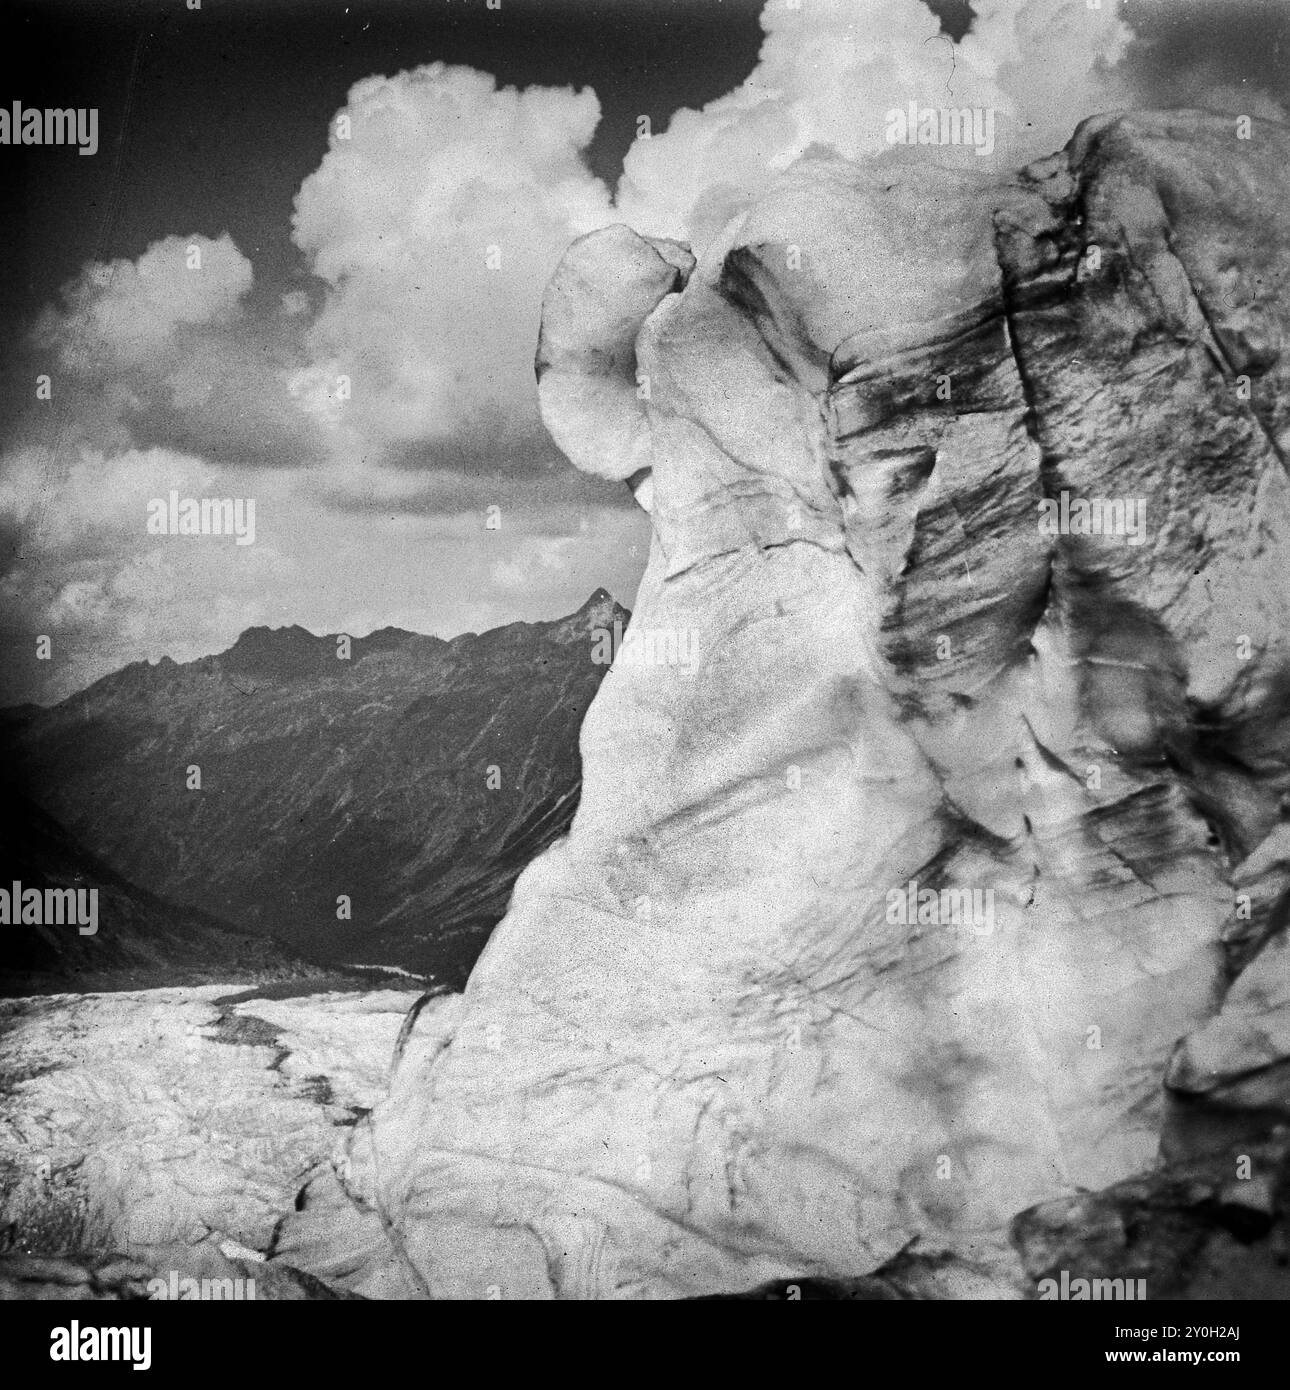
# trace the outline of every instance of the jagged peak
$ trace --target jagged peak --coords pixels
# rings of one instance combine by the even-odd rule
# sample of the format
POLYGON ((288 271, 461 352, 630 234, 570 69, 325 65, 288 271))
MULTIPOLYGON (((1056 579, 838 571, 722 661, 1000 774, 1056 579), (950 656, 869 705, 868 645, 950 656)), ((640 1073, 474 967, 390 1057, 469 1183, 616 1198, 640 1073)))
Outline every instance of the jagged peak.
POLYGON ((625 621, 630 615, 629 610, 620 605, 604 587, 598 587, 578 610, 552 625, 557 639, 569 640, 583 636, 597 627, 607 627, 617 620, 625 621))
POLYGON ((320 664, 322 657, 333 654, 338 637, 351 636, 355 661, 381 653, 397 652, 405 648, 424 653, 429 647, 472 642, 504 632, 516 636, 526 632, 553 634, 567 639, 631 614, 601 585, 575 612, 554 619, 502 624, 479 633, 466 631, 449 639, 391 625, 382 626, 365 635, 334 633, 317 634, 298 623, 276 626, 257 624, 245 628, 231 644, 218 652, 179 662, 166 654, 131 662, 58 701, 59 705, 110 692, 121 684, 144 685, 160 676, 228 670, 288 678, 319 673, 340 673, 340 668, 320 664))

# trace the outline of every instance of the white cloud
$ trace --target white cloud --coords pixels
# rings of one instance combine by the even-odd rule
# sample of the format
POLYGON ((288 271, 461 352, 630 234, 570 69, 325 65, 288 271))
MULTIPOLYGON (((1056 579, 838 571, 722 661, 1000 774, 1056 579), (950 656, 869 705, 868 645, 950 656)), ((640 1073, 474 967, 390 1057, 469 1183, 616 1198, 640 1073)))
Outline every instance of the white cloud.
POLYGON ((147 501, 176 487, 184 495, 207 495, 216 482, 215 471, 204 460, 164 449, 128 450, 117 455, 84 446, 67 466, 59 468, 49 450, 26 448, 7 457, 0 471, 0 520, 21 530, 23 540, 18 556, 93 558, 131 548, 146 538, 147 501))
POLYGON ((438 63, 388 77, 372 77, 354 85, 343 113, 349 125, 333 120, 329 152, 297 196, 294 237, 330 289, 307 338, 310 365, 293 380, 300 405, 330 427, 337 457, 406 460, 407 450, 425 447, 424 467, 442 466, 445 449, 492 457, 522 471, 531 453, 549 451, 535 414, 532 363, 543 287, 569 240, 611 218, 608 189, 589 173, 581 157, 599 119, 599 102, 591 90, 499 88, 488 74, 438 63), (347 376, 351 398, 340 407, 332 381, 347 376))
POLYGON ((1287 110, 1266 91, 1252 84, 1240 84, 1219 80, 1202 71, 1187 83, 1183 100, 1187 104, 1214 111, 1271 119, 1284 123, 1287 119, 1287 110))
POLYGON ((887 155, 886 113, 916 100, 921 107, 982 107, 996 110, 997 142, 990 159, 976 158, 970 148, 919 146, 918 157, 971 167, 1005 169, 1060 148, 1082 117, 1126 102, 1126 90, 1112 72, 1131 34, 1119 19, 1119 0, 1091 9, 1079 0, 976 0, 974 29, 957 45, 939 31, 939 22, 919 0, 769 0, 761 18, 766 34, 757 67, 740 87, 698 111, 678 111, 664 134, 636 142, 628 154, 617 200, 625 219, 644 233, 685 238, 704 245, 779 172, 816 144, 830 147, 849 159, 870 160, 887 155))
POLYGON ((578 543, 576 538, 566 537, 551 538, 537 537, 526 539, 508 559, 497 561, 490 568, 490 576, 495 586, 507 593, 524 593, 546 588, 554 578, 569 567, 578 543))
POLYGON ((63 365, 79 370, 134 366, 167 349, 177 327, 223 323, 233 317, 252 285, 252 265, 226 233, 215 240, 202 236, 169 236, 154 243, 137 259, 90 263, 63 292, 64 308, 47 311, 37 328, 37 338, 56 343, 63 365))
MULTIPOLYGON (((82 443, 112 454, 156 445, 179 453, 200 453, 226 465, 293 466, 322 453, 321 437, 313 420, 293 407, 287 384, 301 364, 301 317, 310 303, 303 291, 286 295, 282 314, 252 310, 244 303, 253 283, 252 265, 226 234, 218 238, 170 236, 154 243, 135 261, 90 262, 61 290, 60 303, 43 311, 27 343, 34 371, 51 376, 60 419, 60 451, 82 443)), ((17 438, 42 438, 47 434, 47 413, 31 408, 17 438)))
POLYGON ((0 587, 0 612, 5 630, 21 651, 36 633, 53 638, 53 659, 26 672, 32 694, 61 695, 98 676, 142 657, 186 659, 228 646, 246 626, 308 604, 308 588, 297 580, 296 561, 283 547, 300 543, 291 477, 282 471, 222 473, 200 458, 156 448, 112 454, 85 448, 60 476, 53 475, 44 451, 26 450, 7 457, 0 468, 0 529, 20 539, 0 587), (150 536, 146 527, 150 499, 166 499, 173 488, 183 497, 254 497, 257 503, 256 542, 243 547, 222 536, 150 536))
MULTIPOLYGON (((632 146, 615 202, 583 160, 600 114, 591 90, 500 87, 489 74, 439 63, 355 84, 325 155, 297 195, 292 235, 320 281, 261 308, 248 299, 253 267, 228 237, 164 237, 137 259, 87 267, 38 325, 37 344, 62 373, 57 400, 68 425, 58 451, 14 449, 0 473, 0 531, 23 538, 16 565, 0 587, 23 632, 39 622, 86 641, 80 679, 145 655, 193 656, 228 645, 250 623, 301 621, 315 630, 357 630, 391 621, 442 633, 568 611, 603 581, 628 603, 648 545, 649 523, 561 465, 536 416, 533 364, 542 294, 552 269, 575 236, 615 221, 704 244, 805 152, 822 145, 861 163, 891 159, 886 112, 907 105, 995 108, 998 141, 989 160, 961 148, 915 147, 899 157, 1001 171, 1060 147, 1084 115, 1135 102, 1121 60, 1128 36, 1117 0, 974 0, 974 30, 955 46, 920 0, 769 0, 761 59, 745 82, 699 111, 676 112, 666 132, 632 146), (256 495, 258 541, 247 548, 158 543, 143 532, 146 500, 174 486, 193 495, 256 495), (494 501, 503 508, 503 529, 485 533, 481 511, 494 501)), ((937 274, 953 273, 954 231, 924 217, 926 265, 911 256, 907 226, 891 220, 896 201, 860 215, 852 238, 874 249, 869 277, 885 294, 884 266, 900 256, 920 292, 939 293, 937 274)), ((1239 109, 1258 98, 1203 67, 1169 77, 1181 97, 1239 109)))

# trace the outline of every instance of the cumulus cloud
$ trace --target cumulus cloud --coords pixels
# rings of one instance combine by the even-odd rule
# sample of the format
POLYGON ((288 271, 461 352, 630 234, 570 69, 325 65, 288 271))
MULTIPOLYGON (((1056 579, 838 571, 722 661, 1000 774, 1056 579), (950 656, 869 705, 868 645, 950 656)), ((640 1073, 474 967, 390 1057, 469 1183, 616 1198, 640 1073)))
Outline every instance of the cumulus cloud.
POLYGON ((1132 34, 1119 18, 1119 0, 1091 9, 1079 0, 974 0, 975 23, 959 44, 952 43, 922 0, 768 0, 761 21, 766 34, 757 67, 740 87, 697 111, 678 111, 662 136, 637 140, 627 156, 617 202, 626 219, 643 232, 707 242, 778 173, 816 145, 862 161, 888 156, 887 112, 909 106, 994 109, 998 136, 988 160, 964 146, 918 146, 919 157, 972 167, 1007 168, 1060 147, 1082 117, 1128 103, 1128 88, 1114 71, 1132 34))
POLYGON ((521 473, 551 459, 551 450, 536 416, 532 364, 542 289, 569 240, 611 218, 609 191, 589 173, 582 156, 599 120, 599 102, 591 90, 502 87, 485 73, 440 63, 356 83, 332 127, 328 153, 297 194, 294 238, 328 288, 321 310, 307 332, 308 363, 290 378, 296 405, 328 432, 332 454, 416 469, 456 468, 466 459, 521 473))
MULTIPOLYGON (((55 375, 55 411, 29 403, 0 471, 0 550, 17 554, 0 588, 10 632, 52 631, 85 657, 58 676, 62 689, 139 656, 217 651, 252 622, 303 622, 317 630, 360 631, 390 622, 440 633, 568 611, 603 581, 629 602, 649 532, 623 488, 597 483, 565 465, 538 420, 533 366, 542 292, 564 250, 578 235, 613 222, 703 245, 798 158, 822 148, 860 162, 912 158, 970 169, 1006 169, 1059 148, 1087 114, 1147 102, 1280 114, 1275 102, 1241 82, 1240 61, 1211 60, 1204 43, 1164 44, 1135 66, 1121 0, 973 0, 974 25, 956 44, 920 0, 768 0, 760 59, 744 83, 697 111, 677 111, 664 132, 631 147, 615 197, 584 162, 601 110, 591 89, 501 86, 487 73, 438 63, 357 82, 331 124, 328 151, 296 195, 292 235, 313 278, 258 294, 251 263, 229 236, 166 236, 132 260, 87 266, 40 319, 25 348, 33 370, 55 375), (174 486, 190 495, 256 495, 258 541, 243 549, 159 541, 143 534, 146 500, 174 486), (908 106, 993 109, 997 136, 988 159, 960 146, 893 149, 887 142, 887 113, 908 106), (483 509, 501 506, 502 529, 483 532, 483 509)), ((1209 35, 1211 0, 1192 28, 1209 35)), ((1163 6, 1134 5, 1135 23, 1163 6)))
POLYGON ((63 366, 85 372, 139 365, 170 347, 180 326, 227 322, 235 316, 253 281, 252 266, 225 232, 220 238, 169 236, 154 243, 135 261, 124 259, 89 264, 63 291, 61 307, 48 309, 37 325, 36 337, 55 346, 63 366))
POLYGON ((294 290, 283 293, 280 302, 283 314, 290 317, 306 314, 310 308, 310 301, 307 292, 300 290, 294 290))
MULTIPOLYGON (((288 382, 303 360, 292 316, 301 312, 295 299, 277 316, 253 313, 244 303, 253 285, 252 265, 226 233, 218 238, 169 236, 151 244, 138 259, 88 263, 37 321, 26 346, 35 370, 52 376, 60 418, 60 451, 78 442, 116 452, 153 447, 203 454, 222 464, 297 465, 321 453, 321 440, 306 417, 293 410, 288 382)), ((47 422, 38 410, 14 431, 17 441, 47 432, 47 422)))
POLYGON ((1214 111, 1248 115, 1284 123, 1287 119, 1287 109, 1264 89, 1252 84, 1242 84, 1225 80, 1221 72, 1207 67, 1189 75, 1181 89, 1184 99, 1178 103, 1214 111))
POLYGON ((146 538, 146 500, 167 494, 172 487, 187 495, 202 495, 214 485, 216 472, 205 460, 161 449, 129 450, 115 454, 84 446, 61 476, 54 474, 47 450, 30 448, 19 449, 5 459, 0 475, 0 524, 14 527, 23 535, 18 557, 39 557, 42 563, 57 558, 99 560, 146 538))
POLYGON ((202 458, 158 448, 111 453, 82 446, 70 466, 54 474, 47 450, 21 449, 6 457, 0 470, 0 530, 15 541, 0 587, 0 621, 11 656, 0 690, 8 698, 59 696, 132 660, 166 654, 184 660, 228 645, 242 629, 276 610, 278 598, 294 592, 294 563, 276 543, 291 531, 292 507, 277 474, 261 474, 269 492, 249 478, 223 474, 202 458), (183 497, 247 497, 250 487, 258 494, 257 541, 241 547, 230 538, 151 535, 147 530, 148 503, 175 490, 183 497), (53 645, 51 661, 36 661, 34 635, 49 636, 53 645))
MULTIPOLYGON (((1114 0, 1093 11, 1072 0, 977 0, 974 30, 955 46, 920 0, 769 0, 763 18, 766 38, 757 68, 739 88, 698 111, 678 111, 665 134, 632 147, 615 203, 583 159, 600 117, 599 100, 589 89, 501 86, 487 73, 440 63, 359 81, 331 123, 328 152, 297 194, 292 233, 317 281, 280 294, 276 309, 249 306, 252 265, 228 237, 168 236, 138 258, 88 266, 38 324, 35 341, 66 373, 60 387, 74 438, 112 452, 159 447, 229 465, 319 468, 319 488, 334 506, 445 510, 483 506, 541 478, 556 510, 568 501, 564 465, 538 420, 532 366, 543 287, 571 239, 614 220, 702 242, 803 152, 822 145, 862 160, 886 155, 886 111, 910 102, 998 107, 997 164, 1056 147, 1079 117, 1117 96, 1111 72, 1126 39, 1114 0)), ((969 151, 918 148, 918 153, 978 165, 969 151)))
POLYGON ((571 558, 577 553, 579 537, 532 537, 525 540, 508 558, 494 562, 490 568, 490 576, 496 587, 509 594, 518 594, 546 588, 570 567, 571 558))

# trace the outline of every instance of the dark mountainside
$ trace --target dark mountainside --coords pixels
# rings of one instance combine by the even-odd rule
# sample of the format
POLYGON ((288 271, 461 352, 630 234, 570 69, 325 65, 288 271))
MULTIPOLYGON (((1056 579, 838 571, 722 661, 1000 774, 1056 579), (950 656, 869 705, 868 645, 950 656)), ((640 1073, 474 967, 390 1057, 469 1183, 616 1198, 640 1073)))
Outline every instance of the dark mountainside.
MULTIPOLYGON (((52 708, 8 711, 0 738, 0 751, 19 787, 85 849, 132 883, 246 933, 277 939, 310 961, 398 966, 459 988, 506 907, 514 880, 527 862, 568 830, 581 789, 577 738, 583 716, 608 667, 593 662, 593 631, 629 616, 601 589, 576 614, 550 623, 518 623, 449 641, 388 628, 351 642, 350 659, 340 659, 336 636, 316 637, 300 628, 248 630, 228 651, 189 663, 134 663, 52 708), (352 921, 337 918, 340 896, 350 899, 352 921), (200 769, 200 790, 186 786, 193 766, 200 769)), ((99 949, 110 949, 111 929, 102 929, 99 949)))
POLYGON ((97 932, 83 936, 75 925, 29 925, 0 927, 0 997, 62 991, 105 990, 249 979, 300 977, 317 971, 284 955, 270 939, 236 932, 208 914, 167 901, 128 882, 75 840, 61 825, 23 797, 9 804, 4 836, 6 879, 0 887, 8 888, 15 877, 25 889, 63 888, 98 890, 97 932))

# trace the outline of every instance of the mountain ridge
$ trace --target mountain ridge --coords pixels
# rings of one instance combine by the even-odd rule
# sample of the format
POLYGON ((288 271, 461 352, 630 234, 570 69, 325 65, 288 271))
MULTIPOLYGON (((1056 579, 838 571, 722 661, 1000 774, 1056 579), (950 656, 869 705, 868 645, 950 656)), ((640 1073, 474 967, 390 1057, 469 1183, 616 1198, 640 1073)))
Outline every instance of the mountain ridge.
POLYGON ((125 878, 186 908, 199 908, 239 930, 268 935, 313 961, 394 965, 459 984, 507 903, 513 880, 531 857, 567 831, 579 800, 578 733, 583 713, 607 668, 594 660, 594 631, 631 616, 601 587, 570 615, 538 623, 519 622, 445 639, 388 627, 341 645, 342 634, 313 635, 298 625, 248 628, 226 651, 183 662, 132 663, 46 709, 6 711, 0 731, 18 788, 125 878))

